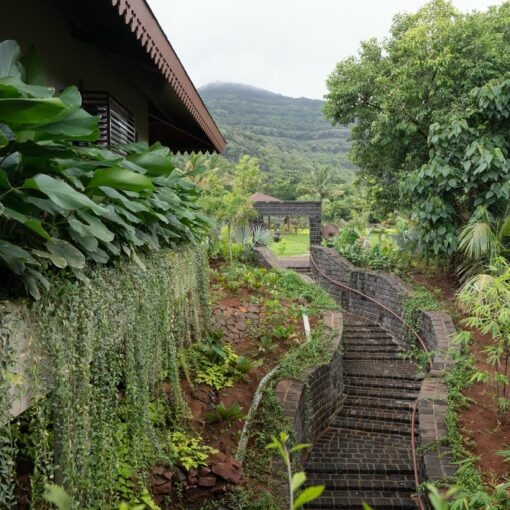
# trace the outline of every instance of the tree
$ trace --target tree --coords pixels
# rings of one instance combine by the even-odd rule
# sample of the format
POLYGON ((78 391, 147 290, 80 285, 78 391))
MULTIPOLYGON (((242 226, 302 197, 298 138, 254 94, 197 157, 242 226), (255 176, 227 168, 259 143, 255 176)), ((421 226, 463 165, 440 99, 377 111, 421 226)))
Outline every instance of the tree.
POLYGON ((249 195, 259 191, 263 182, 263 176, 261 172, 257 158, 254 158, 244 154, 240 159, 235 169, 233 181, 233 193, 240 195, 249 195))
MULTIPOLYGON (((484 235, 488 235, 485 244, 490 242, 492 235, 487 229, 506 215, 510 196, 510 117, 510 74, 503 78, 494 80, 472 90, 463 108, 452 112, 443 123, 434 123, 430 129, 430 161, 410 174, 403 189, 413 201, 422 246, 435 254, 453 255, 459 245, 458 230, 467 224, 461 235, 463 251, 470 258, 483 252, 486 256, 490 247, 475 248, 484 235)), ((506 230, 499 233, 504 237, 506 230)))
POLYGON ((308 194, 317 195, 321 201, 332 195, 332 186, 334 182, 333 176, 330 167, 326 166, 318 166, 313 169, 311 173, 304 178, 300 189, 308 194))
POLYGON ((468 104, 471 90, 501 76, 510 69, 510 41, 508 37, 508 27, 510 23, 510 3, 490 8, 485 12, 464 14, 456 10, 449 1, 436 0, 427 4, 415 14, 402 14, 395 17, 389 38, 381 42, 372 39, 362 43, 359 54, 341 61, 327 81, 329 91, 324 109, 326 116, 335 124, 352 124, 352 160, 359 165, 362 177, 374 180, 373 194, 381 209, 390 212, 397 206, 411 208, 413 204, 413 194, 400 194, 400 183, 406 180, 409 174, 429 162, 430 150, 434 148, 434 142, 429 136, 430 125, 438 123, 444 125, 452 110, 462 110, 468 104))

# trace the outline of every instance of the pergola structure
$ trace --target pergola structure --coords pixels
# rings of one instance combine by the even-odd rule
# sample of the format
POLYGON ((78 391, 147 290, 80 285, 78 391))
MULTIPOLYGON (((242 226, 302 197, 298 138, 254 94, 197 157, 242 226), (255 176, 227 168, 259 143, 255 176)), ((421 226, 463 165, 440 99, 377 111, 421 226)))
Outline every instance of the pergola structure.
POLYGON ((262 195, 258 193, 251 197, 254 202, 254 207, 260 216, 255 222, 262 225, 262 216, 308 216, 309 220, 310 234, 310 245, 320 245, 322 240, 321 229, 321 201, 281 201, 273 197, 265 196, 272 200, 261 200, 256 198, 263 198, 256 195, 262 195))

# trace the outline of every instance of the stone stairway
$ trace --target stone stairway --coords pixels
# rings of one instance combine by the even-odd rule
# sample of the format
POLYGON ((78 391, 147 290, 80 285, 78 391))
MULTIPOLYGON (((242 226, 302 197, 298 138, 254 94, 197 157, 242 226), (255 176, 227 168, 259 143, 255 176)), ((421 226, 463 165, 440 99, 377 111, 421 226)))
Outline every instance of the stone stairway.
POLYGON ((307 459, 305 468, 309 485, 325 484, 326 489, 321 497, 307 505, 306 509, 361 509, 363 501, 375 510, 398 509, 417 509, 417 504, 413 497, 415 489, 411 445, 411 428, 412 408, 418 395, 423 374, 419 374, 415 365, 399 356, 400 349, 396 341, 378 325, 354 316, 346 315, 343 339, 344 359, 345 400, 341 409, 334 418, 330 426, 315 443, 307 459))

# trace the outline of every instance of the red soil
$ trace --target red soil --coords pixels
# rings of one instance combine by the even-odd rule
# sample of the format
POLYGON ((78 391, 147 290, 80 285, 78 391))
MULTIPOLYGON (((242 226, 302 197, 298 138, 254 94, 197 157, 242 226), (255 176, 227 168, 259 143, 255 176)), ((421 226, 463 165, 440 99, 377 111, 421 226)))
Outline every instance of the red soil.
MULTIPOLYGON (((491 387, 483 383, 476 383, 466 388, 463 393, 470 400, 470 404, 459 412, 459 424, 461 432, 467 443, 467 448, 471 453, 479 458, 479 467, 488 483, 498 483, 508 479, 510 472, 510 464, 495 452, 510 448, 510 416, 503 423, 499 420, 497 407, 491 387)), ((444 272, 431 273, 415 272, 411 275, 416 283, 427 287, 432 290, 439 289, 440 295, 446 306, 453 315, 461 321, 465 316, 455 303, 455 294, 459 287, 459 283, 451 274, 444 272)), ((486 363, 483 350, 491 341, 491 335, 484 335, 477 330, 467 328, 461 324, 456 324, 458 328, 467 329, 472 332, 474 340, 471 347, 471 351, 474 356, 477 369, 485 371, 491 374, 495 372, 494 368, 486 363)))

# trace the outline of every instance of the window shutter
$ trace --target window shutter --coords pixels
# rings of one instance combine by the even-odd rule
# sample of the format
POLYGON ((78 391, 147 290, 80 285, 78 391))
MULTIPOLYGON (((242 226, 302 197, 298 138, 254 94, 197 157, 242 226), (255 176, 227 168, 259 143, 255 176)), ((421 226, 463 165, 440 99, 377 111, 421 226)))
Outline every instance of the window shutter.
POLYGON ((100 116, 99 124, 100 136, 97 143, 109 147, 113 145, 136 142, 136 129, 134 115, 119 101, 108 92, 98 91, 82 91, 83 108, 90 114, 100 116))

